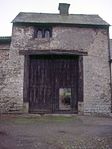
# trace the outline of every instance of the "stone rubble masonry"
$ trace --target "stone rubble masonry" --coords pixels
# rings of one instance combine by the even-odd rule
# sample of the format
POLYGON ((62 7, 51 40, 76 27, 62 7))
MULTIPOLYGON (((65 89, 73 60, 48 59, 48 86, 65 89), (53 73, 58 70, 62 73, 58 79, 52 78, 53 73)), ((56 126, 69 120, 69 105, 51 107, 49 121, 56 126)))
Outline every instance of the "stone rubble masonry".
POLYGON ((15 25, 14 23, 12 30, 12 39, 11 43, 10 50, 5 50, 7 51, 0 50, 0 67, 2 72, 0 76, 0 100, 1 112, 23 112, 23 91, 24 69, 24 56, 19 54, 19 50, 48 50, 59 49, 84 51, 88 51, 88 56, 84 56, 83 62, 84 72, 84 102, 79 102, 78 104, 80 113, 94 113, 105 114, 109 115, 111 112, 111 100, 110 77, 109 59, 108 46, 108 33, 107 29, 93 28, 89 28, 67 27, 58 26, 53 27, 52 34, 52 38, 48 39, 33 39, 34 30, 33 26, 15 25))
POLYGON ((10 79, 10 75, 9 62, 9 53, 10 45, 8 44, 0 44, 0 112, 3 112, 1 113, 8 111, 9 109, 9 103, 10 105, 9 101, 10 103, 9 96, 10 98, 9 94, 8 83, 10 79))

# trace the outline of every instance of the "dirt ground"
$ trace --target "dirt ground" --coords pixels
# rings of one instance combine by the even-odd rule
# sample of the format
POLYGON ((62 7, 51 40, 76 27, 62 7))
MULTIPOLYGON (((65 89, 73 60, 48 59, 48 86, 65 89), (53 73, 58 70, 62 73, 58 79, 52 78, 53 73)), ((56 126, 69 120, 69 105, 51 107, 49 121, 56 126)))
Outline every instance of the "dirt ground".
POLYGON ((51 116, 23 115, 2 115, 0 118, 0 149, 112 149, 112 118, 99 117, 89 116, 76 116, 78 115, 72 116, 51 116))

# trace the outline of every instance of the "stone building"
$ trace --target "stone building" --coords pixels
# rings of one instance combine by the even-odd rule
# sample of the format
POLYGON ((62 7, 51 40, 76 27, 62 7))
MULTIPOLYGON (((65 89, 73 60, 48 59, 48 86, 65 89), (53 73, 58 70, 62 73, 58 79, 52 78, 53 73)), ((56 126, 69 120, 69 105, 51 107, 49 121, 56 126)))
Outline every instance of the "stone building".
POLYGON ((2 113, 12 112, 21 113, 27 112, 32 113, 80 113, 85 114, 89 113, 94 114, 103 114, 110 115, 112 106, 111 103, 111 69, 109 61, 110 57, 109 46, 109 24, 97 15, 69 14, 69 4, 59 3, 59 14, 33 13, 28 13, 20 12, 12 22, 13 24, 11 37, 1 37, 0 40, 0 109, 2 113))
MULTIPOLYGON (((110 67, 111 67, 111 81, 112 81, 112 39, 110 39, 110 47, 109 48, 110 48, 110 67)), ((112 94, 112 90, 111 90, 111 94, 112 94)), ((112 83, 112 82, 111 83, 112 83)))

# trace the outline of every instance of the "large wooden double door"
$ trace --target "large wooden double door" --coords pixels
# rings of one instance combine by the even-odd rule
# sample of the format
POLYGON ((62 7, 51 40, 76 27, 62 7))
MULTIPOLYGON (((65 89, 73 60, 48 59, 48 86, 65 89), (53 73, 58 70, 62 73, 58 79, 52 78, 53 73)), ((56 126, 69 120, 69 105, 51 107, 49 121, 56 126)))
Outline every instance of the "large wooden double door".
POLYGON ((29 83, 29 111, 33 113, 72 113, 77 112, 78 92, 78 57, 74 56, 69 56, 49 55, 33 55, 35 56, 30 56, 30 70, 29 68, 30 73, 29 78, 30 76, 29 83))

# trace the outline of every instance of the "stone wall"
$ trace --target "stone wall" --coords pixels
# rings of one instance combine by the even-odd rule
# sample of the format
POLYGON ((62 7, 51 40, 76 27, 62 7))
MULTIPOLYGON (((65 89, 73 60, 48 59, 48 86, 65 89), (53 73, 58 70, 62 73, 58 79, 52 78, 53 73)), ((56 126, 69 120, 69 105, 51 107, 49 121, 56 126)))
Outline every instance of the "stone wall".
POLYGON ((108 37, 107 30, 105 29, 86 28, 70 27, 64 27, 60 26, 56 27, 53 27, 53 31, 52 38, 48 39, 35 39, 33 38, 34 30, 33 26, 27 26, 13 25, 11 46, 9 54, 8 65, 9 69, 7 70, 9 71, 8 76, 10 75, 9 79, 7 81, 7 85, 5 88, 6 92, 8 95, 7 96, 3 95, 3 99, 5 99, 11 102, 13 106, 9 108, 10 111, 17 110, 15 111, 20 111, 22 110, 23 100, 23 92, 24 70, 24 56, 20 55, 19 52, 21 50, 51 50, 56 49, 61 50, 65 49, 66 50, 70 50, 87 51, 89 56, 85 56, 84 59, 83 63, 84 67, 84 104, 80 104, 85 106, 79 110, 83 109, 85 110, 80 112, 91 113, 105 113, 109 114, 110 112, 111 105, 110 90, 110 72, 109 65, 108 60, 109 62, 108 45, 108 37))
POLYGON ((110 114, 111 110, 111 97, 110 78, 110 73, 109 62, 108 43, 108 37, 107 32, 103 30, 99 30, 99 32, 97 33, 95 38, 93 42, 90 46, 88 50, 88 56, 86 57, 84 57, 84 112, 88 113, 110 114))
MULTIPOLYGON (((23 105, 23 99, 20 97, 23 93, 23 79, 21 80, 23 73, 24 72, 20 70, 23 69, 20 64, 21 58, 22 57, 18 56, 18 51, 16 54, 16 49, 13 53, 13 49, 10 48, 10 44, 4 43, 5 44, 0 44, 0 112, 3 113, 11 113, 15 112, 17 113, 22 111, 23 105), (12 54, 13 56, 10 55, 12 54)), ((24 64, 23 61, 22 64, 24 64)))
POLYGON ((7 109, 8 108, 7 105, 8 95, 9 97, 7 89, 8 84, 7 86, 7 83, 9 81, 6 81, 10 78, 8 77, 9 75, 8 76, 9 70, 9 52, 10 44, 5 43, 7 44, 0 43, 0 112, 5 112, 7 109))

